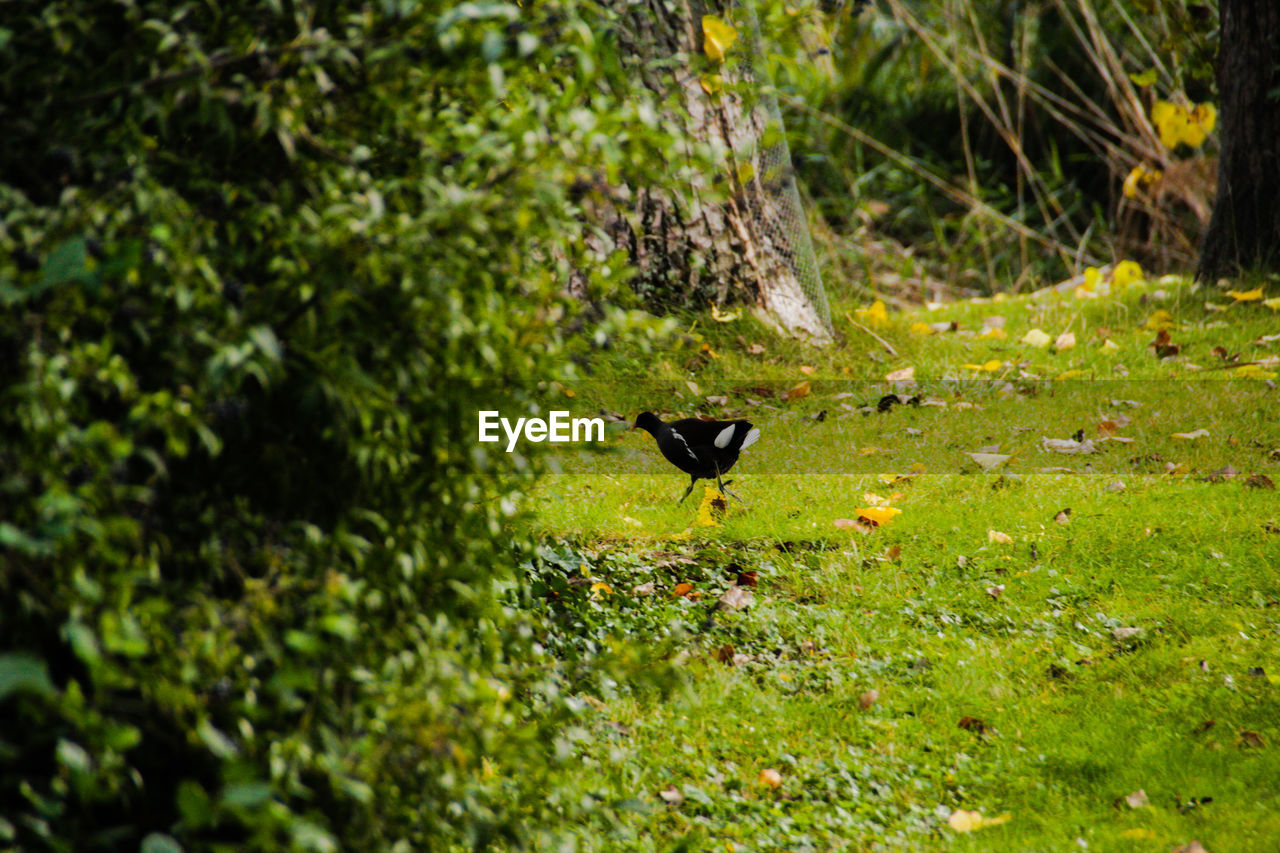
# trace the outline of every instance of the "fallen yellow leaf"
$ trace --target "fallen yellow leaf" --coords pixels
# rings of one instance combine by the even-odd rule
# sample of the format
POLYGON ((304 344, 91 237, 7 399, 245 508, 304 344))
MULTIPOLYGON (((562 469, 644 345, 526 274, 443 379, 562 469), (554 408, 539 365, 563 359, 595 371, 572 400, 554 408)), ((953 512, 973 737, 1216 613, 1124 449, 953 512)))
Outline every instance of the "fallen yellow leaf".
POLYGON ((1280 310, 1280 297, 1269 299, 1263 301, 1263 305, 1274 311, 1280 310))
POLYGON ((1241 366, 1232 371, 1232 375, 1239 378, 1243 378, 1265 380, 1275 380, 1278 376, 1277 372, 1265 370, 1261 365, 1255 364, 1251 364, 1241 366))
POLYGON ((613 595, 613 589, 609 584, 602 582, 595 582, 590 587, 593 598, 599 598, 603 596, 600 594, 609 595, 613 595))
POLYGON ((1261 287, 1247 291, 1228 290, 1226 294, 1234 299, 1235 302, 1259 301, 1263 298, 1263 289, 1261 287))
POLYGON ((1083 370, 1076 369, 1065 371, 1055 376, 1055 380, 1067 380, 1079 377, 1084 374, 1083 370))
POLYGON ((1012 817, 1008 812, 995 817, 988 818, 976 811, 957 809, 951 815, 948 820, 949 826, 957 832, 966 833, 981 829, 1000 825, 1009 821, 1012 817))
POLYGON ((1125 197, 1132 199, 1137 197, 1140 191, 1146 190, 1155 184, 1162 176, 1162 171, 1157 169, 1148 169, 1145 164, 1139 164, 1132 169, 1123 182, 1122 192, 1125 197))
POLYGON ((1144 279, 1144 274, 1140 264, 1130 260, 1124 260, 1117 264, 1112 276, 1112 286, 1114 290, 1123 290, 1131 284, 1144 279))
POLYGON ((910 332, 916 335, 927 336, 934 333, 933 327, 921 321, 916 321, 910 328, 910 332))
POLYGON ((1021 342, 1037 348, 1046 348, 1053 339, 1047 334, 1039 329, 1031 329, 1022 337, 1021 342))
POLYGON ((761 785, 774 789, 779 788, 783 782, 781 774, 775 769, 769 768, 761 770, 758 778, 761 785))
POLYGON ((809 395, 811 388, 809 381, 806 380, 799 383, 786 391, 784 397, 786 401, 796 400, 809 395))
POLYGON ((999 544, 1013 544, 1013 539, 1009 535, 993 529, 988 529, 988 541, 999 544))
POLYGON ((1055 349, 1060 351, 1070 349, 1076 347, 1076 338, 1073 332, 1063 332, 1054 342, 1055 349))
POLYGON ((875 300, 877 301, 867 308, 856 309, 854 313, 861 320, 869 326, 878 327, 886 327, 889 323, 887 310, 882 300, 875 300))
POLYGON ((1003 362, 996 360, 991 360, 983 364, 965 364, 961 366, 965 369, 982 372, 994 372, 1000 370, 1003 366, 1003 362))
POLYGON ((1119 345, 1110 339, 1106 339, 1103 344, 1099 348, 1101 352, 1109 353, 1117 351, 1120 349, 1119 345))
POLYGON ((1003 339, 1007 336, 1004 329, 993 326, 987 326, 975 339, 979 340, 988 339, 1003 339))
POLYGON ((890 382, 909 381, 914 380, 914 366, 909 366, 892 371, 885 376, 885 380, 890 382))
POLYGON ((1190 432, 1181 432, 1173 433, 1171 437, 1186 440, 1191 440, 1204 437, 1209 437, 1210 433, 1207 429, 1201 428, 1190 432))
POLYGON ((1128 839, 1145 840, 1153 839, 1157 836, 1154 831, 1144 828, 1132 828, 1119 833, 1120 836, 1128 839))
POLYGON ((865 519, 881 526, 889 524, 897 514, 901 514, 902 510, 888 506, 879 506, 877 507, 869 507, 859 508, 854 511, 858 514, 859 519, 865 519))
POLYGON ((1144 324, 1144 328, 1153 331, 1174 328, 1175 324, 1169 312, 1163 309, 1158 309, 1148 318, 1144 324))
POLYGON ((716 74, 703 74, 700 79, 700 84, 703 90, 709 95, 713 96, 721 92, 723 88, 723 81, 720 75, 716 74))

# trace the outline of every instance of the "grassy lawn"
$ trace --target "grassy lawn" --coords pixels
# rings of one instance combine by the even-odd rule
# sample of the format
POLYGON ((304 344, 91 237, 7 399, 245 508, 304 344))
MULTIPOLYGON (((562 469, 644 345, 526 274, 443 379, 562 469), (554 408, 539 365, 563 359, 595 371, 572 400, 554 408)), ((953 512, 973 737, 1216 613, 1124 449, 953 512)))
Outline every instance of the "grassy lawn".
POLYGON ((1276 849, 1280 841, 1280 532, 1280 393, 1274 387, 1280 315, 1263 303, 1167 279, 1091 300, 1069 294, 964 303, 881 315, 865 305, 838 307, 842 344, 820 352, 785 342, 746 317, 697 329, 657 354, 609 355, 572 392, 575 410, 750 418, 764 433, 733 470, 735 500, 722 516, 699 504, 704 488, 676 507, 688 479, 661 460, 649 435, 613 427, 606 452, 564 452, 534 497, 531 523, 545 548, 531 566, 536 602, 557 620, 546 646, 566 667, 591 657, 616 661, 618 679, 584 679, 580 756, 584 789, 598 806, 582 840, 589 849, 709 849, 1170 850, 1197 838, 1212 853, 1276 849), (854 522, 882 504, 902 511, 880 527, 854 522), (1033 328, 1052 339, 1038 347, 1033 328))

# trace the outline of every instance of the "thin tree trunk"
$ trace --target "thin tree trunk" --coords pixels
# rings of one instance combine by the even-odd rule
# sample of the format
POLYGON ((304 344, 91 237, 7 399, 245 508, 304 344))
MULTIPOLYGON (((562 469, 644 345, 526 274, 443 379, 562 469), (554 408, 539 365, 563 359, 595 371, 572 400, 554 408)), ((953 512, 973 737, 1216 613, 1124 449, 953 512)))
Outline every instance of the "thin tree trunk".
MULTIPOLYGON (((755 303, 770 319, 818 344, 830 342, 825 303, 805 220, 796 221, 799 202, 789 161, 783 168, 767 168, 765 157, 779 158, 775 140, 781 139, 781 127, 772 127, 771 92, 750 102, 733 91, 733 83, 753 72, 751 63, 725 64, 723 92, 707 93, 692 61, 644 76, 645 84, 655 92, 675 92, 676 109, 692 153, 695 146, 711 145, 724 155, 713 174, 701 173, 679 197, 646 188, 623 191, 627 205, 595 214, 616 248, 625 248, 638 272, 637 289, 660 303, 671 298, 694 303, 720 303, 730 298, 755 303)), ((702 53, 702 15, 728 16, 722 0, 618 0, 633 53, 650 60, 702 53)), ((758 35, 743 26, 734 51, 760 51, 758 35)), ((762 64, 763 55, 750 60, 762 64)))
POLYGON ((1198 277, 1208 281, 1249 270, 1280 271, 1280 3, 1275 0, 1220 0, 1221 37, 1217 73, 1220 101, 1221 148, 1216 201, 1201 251, 1198 277))

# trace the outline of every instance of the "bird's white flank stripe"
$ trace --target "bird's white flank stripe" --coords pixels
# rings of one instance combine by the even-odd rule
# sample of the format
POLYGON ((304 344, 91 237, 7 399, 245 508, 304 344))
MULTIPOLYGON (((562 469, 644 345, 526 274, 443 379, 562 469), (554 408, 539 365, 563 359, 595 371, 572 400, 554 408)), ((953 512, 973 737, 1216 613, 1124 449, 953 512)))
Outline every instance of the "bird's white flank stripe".
POLYGON ((718 434, 714 441, 715 447, 722 449, 728 446, 733 437, 737 424, 731 424, 718 434))
POLYGON ((685 446, 687 453, 696 461, 700 461, 695 453, 694 453, 684 437, 673 428, 670 433, 676 438, 685 446))
POLYGON ((753 427, 747 435, 742 444, 741 449, 748 447, 755 443, 760 437, 760 429, 753 427))

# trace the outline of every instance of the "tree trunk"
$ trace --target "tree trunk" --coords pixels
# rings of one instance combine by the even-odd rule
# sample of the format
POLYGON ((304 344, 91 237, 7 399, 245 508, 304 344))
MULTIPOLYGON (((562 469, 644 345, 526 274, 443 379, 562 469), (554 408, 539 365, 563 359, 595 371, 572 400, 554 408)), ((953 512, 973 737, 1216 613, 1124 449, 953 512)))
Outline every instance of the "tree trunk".
MULTIPOLYGON (((645 78, 646 85, 656 92, 675 92, 676 109, 691 147, 708 144, 723 154, 715 173, 697 176, 681 198, 645 187, 629 192, 629 206, 605 215, 601 223, 616 247, 625 248, 638 272, 637 286, 643 294, 682 296, 684 301, 721 303, 730 298, 755 303, 771 321, 818 344, 830 343, 830 318, 774 97, 768 89, 754 97, 738 94, 735 89, 757 90, 764 61, 753 11, 735 3, 739 34, 732 61, 722 66, 723 90, 708 93, 695 61, 668 65, 660 75, 645 78)), ((617 0, 636 55, 649 59, 668 59, 682 52, 695 57, 703 51, 702 15, 707 14, 730 18, 723 0, 617 0)))
POLYGON ((1280 4, 1274 0, 1220 0, 1220 42, 1217 77, 1220 99, 1221 148, 1216 201, 1201 251, 1198 277, 1208 281, 1250 270, 1280 272, 1280 4))

